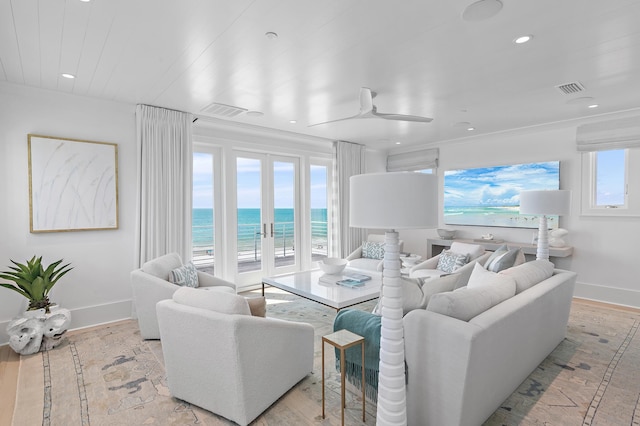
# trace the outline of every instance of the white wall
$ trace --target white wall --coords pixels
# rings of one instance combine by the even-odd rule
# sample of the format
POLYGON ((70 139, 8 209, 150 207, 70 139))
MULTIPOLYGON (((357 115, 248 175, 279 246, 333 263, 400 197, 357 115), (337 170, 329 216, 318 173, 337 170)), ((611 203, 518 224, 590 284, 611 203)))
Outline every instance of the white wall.
MULTIPOLYGON (((134 265, 135 206, 136 198, 135 106, 62 94, 2 83, 0 87, 0 224, 0 270, 6 270, 11 258, 21 263, 35 255, 41 256, 47 264, 62 258, 75 268, 59 281, 50 293, 51 300, 72 311, 71 329, 131 317, 131 291, 128 276, 134 265), (33 234, 29 233, 29 211, 27 137, 29 133, 86 140, 117 143, 119 159, 118 169, 119 189, 119 230, 43 233, 33 234)), ((5 330, 7 322, 26 308, 26 299, 12 291, 0 287, 0 345, 8 341, 5 330)))
MULTIPOLYGON (((561 189, 572 189, 572 211, 570 215, 560 218, 560 226, 569 230, 568 244, 574 246, 574 254, 567 258, 552 258, 557 267, 578 272, 578 282, 575 292, 576 296, 636 307, 640 307, 640 264, 637 253, 637 242, 640 235, 640 218, 604 217, 580 216, 581 165, 580 155, 575 148, 576 126, 590 120, 583 120, 474 137, 463 140, 440 143, 440 164, 438 174, 441 185, 439 203, 443 202, 442 184, 444 171, 457 169, 542 161, 560 160, 561 189)), ((481 234, 491 233, 499 240, 530 243, 534 231, 511 228, 460 226, 447 226, 456 230, 459 238, 480 238, 481 234)), ((401 231, 399 237, 405 241, 404 250, 426 256, 426 238, 438 238, 435 230, 401 231)), ((624 114, 591 119, 597 121, 615 118, 624 114)), ((439 223, 444 228, 442 216, 439 223)))

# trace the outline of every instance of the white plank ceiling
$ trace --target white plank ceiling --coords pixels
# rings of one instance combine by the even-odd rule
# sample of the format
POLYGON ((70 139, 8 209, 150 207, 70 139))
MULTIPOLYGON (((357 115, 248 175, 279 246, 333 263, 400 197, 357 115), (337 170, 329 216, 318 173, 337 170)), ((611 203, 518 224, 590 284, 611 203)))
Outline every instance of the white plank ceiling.
POLYGON ((0 0, 0 81, 134 104, 143 103, 191 112, 206 122, 204 108, 214 102, 262 113, 260 117, 243 112, 226 120, 358 143, 380 148, 420 144, 640 107, 640 0, 502 0, 503 8, 496 16, 475 23, 462 19, 461 13, 474 0, 91 0, 0 0), (308 127, 316 123, 358 114, 360 87, 369 87, 378 94, 374 101, 379 112, 433 117, 432 123, 415 123, 374 119, 361 119, 308 127), (569 82, 581 82, 585 91, 566 95, 554 87, 569 82), (535 36, 531 42, 517 46, 512 40, 527 33, 535 36), (265 36, 268 31, 279 34, 274 40, 265 36), (61 73, 75 74, 75 79, 62 78, 61 73))

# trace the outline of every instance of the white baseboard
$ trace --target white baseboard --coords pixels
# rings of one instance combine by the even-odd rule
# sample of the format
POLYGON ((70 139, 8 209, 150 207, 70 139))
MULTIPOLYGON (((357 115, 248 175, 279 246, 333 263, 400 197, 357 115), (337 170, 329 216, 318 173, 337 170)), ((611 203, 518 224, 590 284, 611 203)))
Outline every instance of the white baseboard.
POLYGON ((627 307, 640 308, 640 291, 611 287, 597 285, 580 282, 576 282, 574 293, 574 297, 608 303, 627 307))
MULTIPOLYGON (((71 310, 71 324, 69 330, 79 329, 120 320, 132 318, 132 300, 125 300, 111 303, 80 308, 71 310)), ((7 326, 10 321, 0 322, 0 345, 4 345, 8 343, 9 337, 6 331, 7 326)))

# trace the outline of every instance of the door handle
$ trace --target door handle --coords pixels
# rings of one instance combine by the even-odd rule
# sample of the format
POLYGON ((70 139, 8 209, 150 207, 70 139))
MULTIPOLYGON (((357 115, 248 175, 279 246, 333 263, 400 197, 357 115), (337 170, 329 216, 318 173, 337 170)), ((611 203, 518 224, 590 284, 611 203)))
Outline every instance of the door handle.
POLYGON ((274 225, 273 223, 269 224, 271 225, 271 236, 273 239, 274 235, 274 225))
POLYGON ((266 223, 263 223, 263 232, 262 234, 265 239, 267 236, 266 223))

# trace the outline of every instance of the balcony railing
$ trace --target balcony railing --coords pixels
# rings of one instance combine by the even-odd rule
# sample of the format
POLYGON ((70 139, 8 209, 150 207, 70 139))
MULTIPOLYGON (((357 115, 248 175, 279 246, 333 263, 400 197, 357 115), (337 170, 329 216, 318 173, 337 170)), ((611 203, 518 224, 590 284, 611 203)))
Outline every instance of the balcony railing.
MULTIPOLYGON (((239 224, 237 230, 237 258, 238 264, 251 263, 257 263, 261 261, 262 255, 261 247, 262 229, 262 224, 239 224)), ((281 264, 288 258, 293 258, 295 251, 295 231, 293 222, 279 222, 274 224, 274 251, 276 262, 281 264)), ((327 222, 311 221, 312 244, 311 251, 314 259, 328 256, 327 222)), ((194 264, 198 267, 210 267, 214 262, 215 256, 214 241, 209 244, 200 244, 194 243, 192 247, 194 264)), ((209 235, 214 236, 214 226, 209 226, 194 227, 194 235, 196 230, 210 230, 209 235)))

